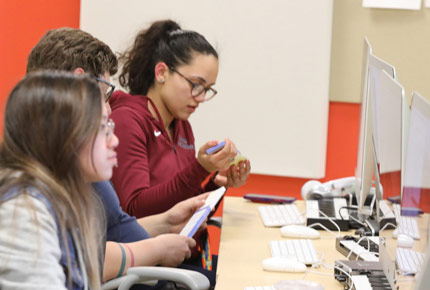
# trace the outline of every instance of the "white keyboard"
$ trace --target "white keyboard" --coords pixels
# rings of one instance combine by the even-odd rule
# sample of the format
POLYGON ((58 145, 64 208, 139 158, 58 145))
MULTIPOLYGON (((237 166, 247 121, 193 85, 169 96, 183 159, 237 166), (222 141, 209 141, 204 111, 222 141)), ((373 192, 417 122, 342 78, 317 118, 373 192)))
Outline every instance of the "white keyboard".
POLYGON ((280 227, 285 225, 298 224, 302 224, 306 223, 295 204, 281 204, 279 205, 267 205, 258 207, 258 211, 263 222, 266 227, 280 227))
MULTIPOLYGON (((365 261, 374 261, 378 262, 379 260, 378 256, 375 253, 368 250, 356 242, 352 240, 341 240, 340 243, 347 249, 351 251, 357 256, 361 258, 365 261)), ((379 237, 370 237, 370 236, 366 238, 368 238, 373 242, 379 246, 379 237)), ((363 241, 367 242, 364 238, 363 241)))
POLYGON ((409 249, 401 248, 397 248, 396 256, 396 260, 399 270, 406 274, 416 274, 424 262, 425 254, 409 249))
POLYGON ((259 286, 255 287, 245 287, 244 290, 275 290, 277 289, 273 286, 259 286))
POLYGON ((401 206, 398 204, 393 204, 393 208, 394 212, 396 218, 397 226, 396 230, 394 230, 393 234, 396 238, 398 234, 404 234, 409 236, 415 239, 420 239, 420 236, 417 222, 417 218, 413 217, 411 217, 401 216, 401 206))
POLYGON ((270 241, 270 248, 272 257, 288 257, 293 256, 299 261, 307 265, 311 265, 317 263, 319 260, 315 249, 312 240, 308 239, 295 239, 293 240, 278 240, 270 241))

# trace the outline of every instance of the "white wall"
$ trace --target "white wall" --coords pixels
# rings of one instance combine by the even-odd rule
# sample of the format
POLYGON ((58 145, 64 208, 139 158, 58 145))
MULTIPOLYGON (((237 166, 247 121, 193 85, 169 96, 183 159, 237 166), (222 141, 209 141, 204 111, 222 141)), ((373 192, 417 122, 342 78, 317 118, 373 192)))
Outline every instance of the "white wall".
POLYGON ((228 137, 234 141, 241 152, 251 160, 253 173, 298 177, 321 178, 325 173, 328 110, 329 74, 333 0, 288 0, 253 1, 237 0, 178 1, 173 0, 155 1, 133 0, 81 0, 81 28, 91 33, 111 46, 115 52, 123 51, 131 42, 137 31, 148 26, 153 20, 167 18, 178 21, 183 28, 200 32, 215 46, 220 56, 220 68, 216 88, 219 93, 213 100, 200 106, 190 119, 195 132, 197 148, 208 140, 228 137))

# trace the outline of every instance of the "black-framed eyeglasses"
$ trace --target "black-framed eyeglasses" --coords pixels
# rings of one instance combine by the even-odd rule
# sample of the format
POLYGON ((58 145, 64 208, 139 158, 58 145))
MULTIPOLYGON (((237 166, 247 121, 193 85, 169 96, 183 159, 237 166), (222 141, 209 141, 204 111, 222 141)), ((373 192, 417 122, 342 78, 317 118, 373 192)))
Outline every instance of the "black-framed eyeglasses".
POLYGON ((206 87, 202 84, 197 82, 192 81, 174 68, 170 66, 170 70, 176 73, 182 77, 190 84, 191 88, 191 95, 195 98, 199 97, 203 92, 204 94, 204 100, 207 101, 213 98, 217 93, 217 91, 211 87, 206 87))
POLYGON ((106 84, 108 87, 108 88, 105 93, 105 102, 108 102, 112 95, 115 89, 115 85, 114 85, 107 81, 99 77, 96 77, 96 80, 99 82, 106 84))

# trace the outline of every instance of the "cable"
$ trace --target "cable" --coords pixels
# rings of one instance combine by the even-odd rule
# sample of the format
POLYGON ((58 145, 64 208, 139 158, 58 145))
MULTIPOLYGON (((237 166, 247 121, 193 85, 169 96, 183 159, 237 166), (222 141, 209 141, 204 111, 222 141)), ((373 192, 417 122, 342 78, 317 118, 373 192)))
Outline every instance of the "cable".
MULTIPOLYGON (((338 209, 338 213, 342 220, 344 220, 343 215, 342 217, 341 210, 343 209, 352 210, 356 210, 358 209, 351 206, 343 206, 338 209)), ((349 215, 348 211, 347 214, 349 215)))
POLYGON ((325 213, 320 210, 319 211, 320 215, 321 214, 325 217, 337 228, 338 232, 337 238, 338 237, 342 236, 341 235, 339 226, 333 221, 331 217, 328 217, 325 213))
POLYGON ((315 223, 308 226, 309 227, 313 227, 311 228, 318 226, 319 226, 324 229, 324 230, 329 232, 334 235, 335 235, 335 233, 320 223, 315 223))
POLYGON ((391 223, 387 222, 379 231, 379 235, 384 229, 385 231, 386 227, 390 225, 394 227, 395 228, 397 228, 397 226, 391 223))

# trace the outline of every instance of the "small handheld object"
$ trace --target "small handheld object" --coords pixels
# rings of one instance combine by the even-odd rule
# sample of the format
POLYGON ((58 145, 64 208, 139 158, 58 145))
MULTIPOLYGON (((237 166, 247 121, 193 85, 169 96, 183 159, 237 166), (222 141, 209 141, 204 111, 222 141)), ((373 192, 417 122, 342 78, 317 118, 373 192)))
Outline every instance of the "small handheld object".
POLYGON ((225 141, 223 141, 218 144, 206 150, 207 155, 215 153, 222 149, 225 145, 226 144, 225 141))
POLYGON ((263 194, 249 193, 244 195, 244 198, 249 200, 253 202, 268 203, 291 203, 293 202, 297 199, 293 197, 282 196, 270 195, 263 194))
POLYGON ((216 190, 212 191, 207 198, 204 205, 196 211, 182 230, 179 234, 188 237, 192 237, 206 219, 207 217, 217 204, 225 193, 226 189, 225 187, 221 187, 216 190))

